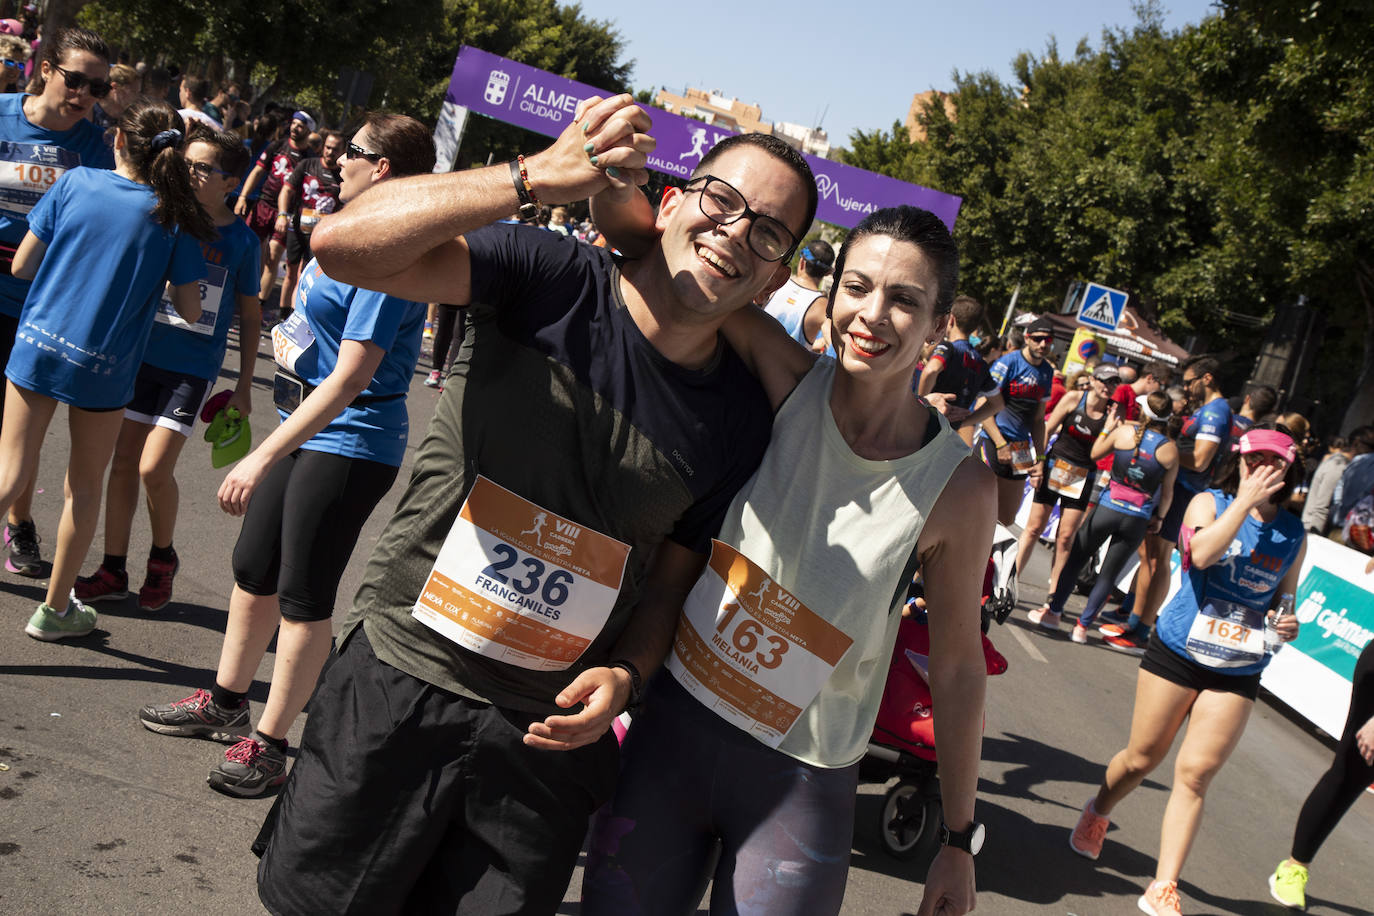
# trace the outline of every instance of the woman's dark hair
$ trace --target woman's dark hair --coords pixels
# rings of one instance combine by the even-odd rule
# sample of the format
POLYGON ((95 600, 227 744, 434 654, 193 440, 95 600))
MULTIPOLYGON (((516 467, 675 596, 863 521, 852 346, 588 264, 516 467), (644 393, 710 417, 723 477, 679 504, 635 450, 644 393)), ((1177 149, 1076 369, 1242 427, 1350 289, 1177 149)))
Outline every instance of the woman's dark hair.
POLYGON ((131 103, 120 118, 119 127, 125 138, 124 154, 136 178, 150 185, 158 198, 153 213, 154 220, 170 232, 179 227, 198 240, 212 242, 217 236, 212 220, 197 200, 190 184, 188 167, 182 152, 187 127, 180 115, 164 101, 142 98, 131 103), (175 139, 166 135, 172 131, 179 132, 175 139))
POLYGON ((218 167, 234 178, 242 178, 252 160, 248 150, 236 134, 225 131, 217 131, 204 122, 194 121, 190 124, 186 143, 199 142, 205 143, 215 148, 218 167))
POLYGON ((275 140, 279 125, 279 119, 274 114, 264 114, 257 119, 252 135, 250 147, 250 157, 254 159, 269 145, 275 140))
MULTIPOLYGON (((1240 478, 1240 465, 1243 459, 1237 446, 1237 450, 1227 451, 1217 465, 1212 482, 1213 487, 1221 490, 1232 496, 1236 494, 1240 478)), ((1270 503, 1281 506, 1286 503, 1295 487, 1301 484, 1305 477, 1306 469, 1301 459, 1297 457, 1287 468, 1283 487, 1269 498, 1270 503)), ((1283 424, 1271 421, 1255 423, 1248 431, 1263 430, 1275 430, 1292 438, 1292 432, 1283 424)))
POLYGON ((373 112, 368 114, 364 122, 372 151, 379 153, 389 160, 393 176, 397 177, 431 173, 436 161, 436 153, 431 132, 422 123, 408 116, 384 112, 373 112))
MULTIPOLYGON (((96 33, 87 29, 76 27, 59 29, 53 39, 44 41, 40 61, 46 61, 52 67, 60 66, 71 51, 85 51, 110 63, 112 58, 110 50, 105 41, 96 33)), ((46 86, 41 67, 35 67, 27 91, 31 94, 40 94, 46 86)))
POLYGON ((958 279, 959 261, 958 248, 944 223, 930 211, 907 205, 878 209, 865 217, 846 237, 835 260, 834 273, 837 282, 831 287, 826 316, 830 317, 848 253, 853 243, 867 236, 885 236, 914 245, 932 262, 936 272, 938 285, 934 311, 937 316, 950 312, 958 279))

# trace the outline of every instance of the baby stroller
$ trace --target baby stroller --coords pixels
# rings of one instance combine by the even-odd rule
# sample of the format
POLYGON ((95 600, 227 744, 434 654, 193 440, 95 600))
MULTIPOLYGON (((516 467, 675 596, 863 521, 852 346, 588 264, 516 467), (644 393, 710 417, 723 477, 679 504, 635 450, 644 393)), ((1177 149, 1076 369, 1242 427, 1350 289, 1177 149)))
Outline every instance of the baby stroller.
MULTIPOLYGON (((938 847, 942 812, 937 771, 932 699, 928 683, 929 635, 919 577, 912 584, 908 615, 901 622, 881 705, 861 771, 861 778, 871 783, 898 780, 886 793, 878 824, 880 840, 885 850, 898 859, 928 858, 938 847)), ((1018 538, 1007 529, 998 524, 985 578, 982 601, 983 648, 989 676, 1005 673, 1008 664, 986 635, 992 621, 1002 625, 1015 607, 1017 592, 1015 566, 1018 538)))

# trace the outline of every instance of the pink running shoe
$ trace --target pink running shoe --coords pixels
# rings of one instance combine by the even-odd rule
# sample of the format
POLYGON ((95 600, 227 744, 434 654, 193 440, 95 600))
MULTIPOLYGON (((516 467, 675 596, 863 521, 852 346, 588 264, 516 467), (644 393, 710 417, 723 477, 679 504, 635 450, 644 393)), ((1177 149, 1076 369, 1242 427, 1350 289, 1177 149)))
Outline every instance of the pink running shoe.
POLYGON ((1079 820, 1070 837, 1069 844, 1073 851, 1091 860, 1098 860, 1110 822, 1109 818, 1096 814, 1091 798, 1085 805, 1079 820))
POLYGON ((1180 899, 1177 889, 1177 882, 1173 881, 1164 882, 1158 881, 1153 881, 1138 900, 1138 908, 1150 916, 1182 916, 1180 899))
POLYGON ((1061 618, 1060 614, 1051 612, 1048 606, 1041 607, 1028 613, 1028 619, 1030 622, 1048 630, 1055 631, 1059 629, 1061 618))
POLYGON ((1071 635, 1072 642, 1079 644, 1086 644, 1088 640, 1087 628, 1075 622, 1071 635))

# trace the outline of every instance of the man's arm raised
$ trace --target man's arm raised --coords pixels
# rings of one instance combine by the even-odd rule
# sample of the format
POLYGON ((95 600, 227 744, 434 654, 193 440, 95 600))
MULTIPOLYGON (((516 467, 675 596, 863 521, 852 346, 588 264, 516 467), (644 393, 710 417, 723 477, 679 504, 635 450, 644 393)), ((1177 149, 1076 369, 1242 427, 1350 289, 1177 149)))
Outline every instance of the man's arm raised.
MULTIPOLYGON (((312 249, 326 273, 336 280, 411 300, 468 304, 471 290, 468 250, 461 236, 512 213, 520 203, 507 162, 497 166, 452 173, 409 177, 380 183, 334 214, 322 219, 312 235, 312 249)), ((575 119, 550 148, 526 158, 525 164, 535 196, 544 204, 565 203, 594 195, 615 181, 643 180, 647 155, 653 148, 648 115, 634 104, 632 96, 622 95, 607 99, 584 99, 575 119)))

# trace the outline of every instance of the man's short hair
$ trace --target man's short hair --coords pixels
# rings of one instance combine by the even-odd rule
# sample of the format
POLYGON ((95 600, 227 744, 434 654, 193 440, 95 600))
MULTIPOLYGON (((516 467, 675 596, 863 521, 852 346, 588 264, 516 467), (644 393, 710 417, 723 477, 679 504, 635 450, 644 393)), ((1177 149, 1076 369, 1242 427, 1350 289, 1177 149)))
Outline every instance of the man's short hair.
POLYGON ((818 193, 813 172, 803 157, 782 139, 773 136, 755 133, 733 135, 720 141, 704 155, 693 173, 693 177, 708 174, 710 165, 722 155, 732 149, 743 146, 753 146, 759 148, 784 162, 796 175, 803 186, 807 195, 806 215, 803 223, 793 230, 797 239, 801 239, 809 229, 814 219, 818 204, 818 193))
POLYGON ((429 129, 413 118, 403 115, 385 112, 369 112, 363 124, 368 129, 369 145, 390 161, 393 174, 401 176, 432 173, 437 158, 432 135, 429 129))
POLYGON ((1156 360, 1150 362, 1145 365, 1142 371, 1142 375, 1154 378, 1162 387, 1167 387, 1173 375, 1173 369, 1170 364, 1162 360, 1156 360))
POLYGON ((1256 418, 1263 418, 1272 413, 1277 405, 1278 397, 1276 390, 1270 385, 1256 385, 1247 392, 1246 397, 1249 402, 1251 411, 1256 418))
POLYGON ((799 257, 799 265, 808 276, 817 281, 830 274, 833 269, 835 260, 835 252, 832 246, 822 239, 817 238, 803 245, 799 257))
POLYGON ((960 295, 953 300, 951 311, 952 318, 958 330, 967 336, 971 336, 985 322, 985 307, 973 297, 960 295))
POLYGON ((183 85, 192 101, 196 103, 203 103, 209 99, 213 91, 212 85, 209 80, 188 76, 183 79, 183 85))
POLYGON ((1214 382, 1220 381, 1218 377, 1221 369, 1221 361, 1211 354, 1201 354, 1190 358, 1183 363, 1181 370, 1185 374, 1191 369, 1196 377, 1208 374, 1212 375, 1214 382))

